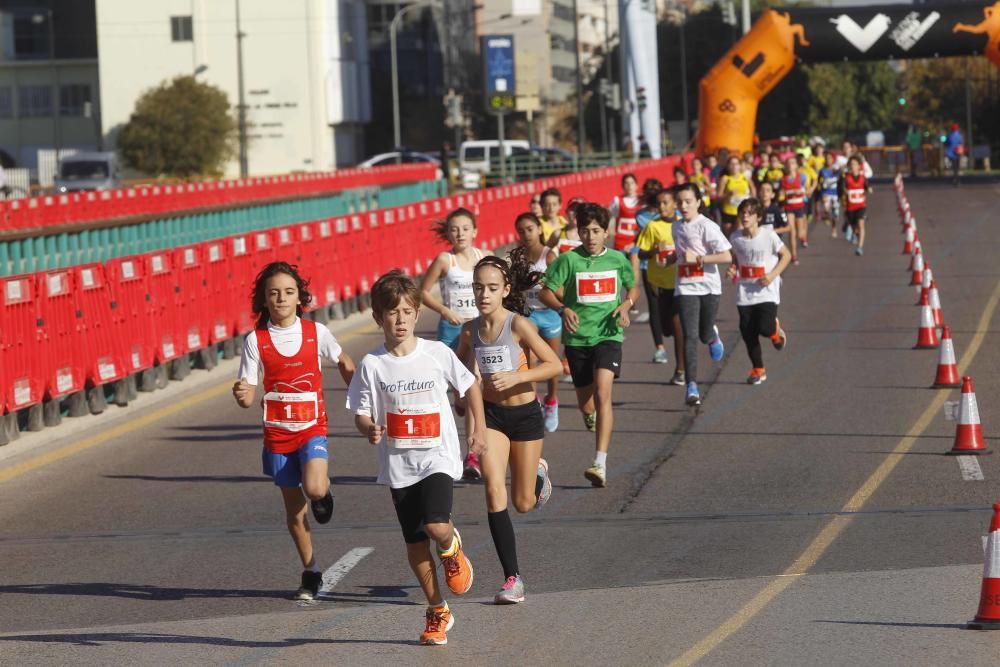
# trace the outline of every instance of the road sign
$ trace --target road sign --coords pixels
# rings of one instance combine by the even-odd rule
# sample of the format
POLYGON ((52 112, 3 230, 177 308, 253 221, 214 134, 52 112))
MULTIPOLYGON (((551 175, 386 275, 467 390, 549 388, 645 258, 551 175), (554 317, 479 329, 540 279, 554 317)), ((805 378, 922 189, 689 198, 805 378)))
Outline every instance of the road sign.
POLYGON ((487 111, 494 113, 506 114, 514 110, 516 98, 514 47, 514 39, 512 35, 489 35, 481 37, 481 50, 483 65, 484 100, 487 111))

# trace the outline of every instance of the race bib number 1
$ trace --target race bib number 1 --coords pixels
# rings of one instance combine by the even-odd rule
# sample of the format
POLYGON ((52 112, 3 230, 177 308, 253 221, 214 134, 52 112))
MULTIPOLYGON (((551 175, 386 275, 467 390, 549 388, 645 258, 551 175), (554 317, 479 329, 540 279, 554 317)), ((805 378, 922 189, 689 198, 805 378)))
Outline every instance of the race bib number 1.
POLYGON ((616 301, 618 297, 618 271, 587 272, 576 273, 576 282, 577 302, 586 304, 603 303, 616 301))
POLYGON ((395 408, 387 413, 387 433, 389 446, 396 448, 427 448, 439 446, 441 442, 441 424, 439 407, 435 405, 422 405, 420 406, 408 406, 395 408))
POLYGON ((316 392, 285 393, 279 392, 269 392, 264 395, 264 426, 295 432, 309 428, 317 423, 318 415, 318 396, 316 392))

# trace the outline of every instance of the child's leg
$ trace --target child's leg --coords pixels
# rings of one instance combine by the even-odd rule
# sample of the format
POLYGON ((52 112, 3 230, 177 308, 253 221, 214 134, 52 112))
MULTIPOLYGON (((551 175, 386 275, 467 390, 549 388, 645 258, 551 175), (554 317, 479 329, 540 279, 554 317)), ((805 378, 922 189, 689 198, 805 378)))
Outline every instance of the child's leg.
POLYGON ((737 306, 739 314, 739 324, 741 335, 746 346, 748 355, 751 361, 752 368, 763 368, 762 352, 757 329, 754 306, 737 306))
POLYGON ((324 498, 329 490, 330 486, 328 463, 328 459, 324 458, 312 458, 305 463, 302 469, 302 490, 306 497, 312 500, 318 500, 324 498))
POLYGON ((757 304, 753 307, 754 313, 755 324, 760 337, 771 338, 777 331, 777 316, 778 304, 773 302, 766 302, 757 304))
POLYGON ((865 219, 862 217, 857 220, 856 227, 856 232, 858 239, 858 247, 861 248, 864 246, 865 234, 865 219))
POLYGON ((711 294, 696 296, 700 303, 698 322, 698 334, 702 343, 706 344, 710 343, 716 338, 715 327, 718 309, 721 299, 721 295, 711 294))
POLYGON ((679 314, 675 310, 673 288, 656 288, 656 297, 663 335, 671 335, 673 339, 675 366, 677 371, 683 371, 685 367, 683 359, 683 332, 681 327, 679 314))
POLYGON ((641 278, 649 312, 649 323, 654 345, 658 349, 663 349, 663 334, 662 325, 659 314, 659 305, 655 293, 656 289, 648 282, 647 270, 643 269, 641 273, 641 278))
POLYGON ((526 513, 534 508, 538 498, 536 488, 538 468, 543 446, 543 439, 510 443, 509 457, 511 476, 511 494, 515 509, 520 513, 526 513))
POLYGON ((686 381, 691 382, 697 382, 697 376, 699 324, 701 305, 700 297, 695 295, 674 295, 674 302, 677 307, 683 332, 683 363, 686 370, 686 381))
POLYGON ((795 218, 798 231, 798 236, 804 244, 808 242, 808 220, 805 213, 798 213, 795 218))
POLYGON ((444 604, 436 574, 436 565, 433 559, 429 541, 425 540, 418 543, 407 543, 407 556, 409 564, 430 606, 436 607, 444 604))
POLYGON ((300 557, 303 567, 310 567, 313 563, 313 549, 311 538, 310 528, 306 514, 307 506, 307 501, 299 487, 280 487, 286 514, 286 524, 300 557))
POLYGON ((789 222, 789 240, 790 252, 793 259, 797 259, 798 235, 795 215, 791 215, 789 222))
POLYGON ((597 413, 596 452, 608 452, 614 423, 612 403, 612 388, 615 375, 613 371, 599 367, 595 372, 594 395, 597 413))
POLYGON ((579 409, 585 415, 595 414, 596 409, 594 402, 594 394, 595 388, 593 383, 584 387, 575 387, 579 409))
MULTIPOLYGON (((480 458, 483 474, 490 532, 505 578, 519 574, 519 568, 517 560, 516 538, 508 509, 508 499, 506 487, 506 473, 512 445, 506 435, 494 429, 487 429, 487 450, 480 458)), ((512 474, 512 487, 514 482, 512 474)))
MULTIPOLYGON (((547 380, 547 393, 545 400, 550 402, 558 397, 558 391, 559 375, 547 380)), ((561 336, 554 336, 556 337, 544 339, 545 341, 556 354, 556 356, 561 358, 561 336)))

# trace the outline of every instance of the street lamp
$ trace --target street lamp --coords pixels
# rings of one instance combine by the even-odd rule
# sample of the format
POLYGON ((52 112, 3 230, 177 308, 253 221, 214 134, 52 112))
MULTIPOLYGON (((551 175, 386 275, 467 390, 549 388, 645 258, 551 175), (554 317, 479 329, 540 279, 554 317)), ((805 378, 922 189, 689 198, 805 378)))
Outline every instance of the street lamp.
POLYGON ((55 92, 52 101, 53 138, 56 152, 56 159, 58 163, 61 141, 59 123, 59 75, 55 60, 55 42, 53 12, 51 8, 41 8, 40 13, 32 14, 32 21, 36 26, 46 22, 48 31, 48 50, 49 64, 52 69, 55 92))
POLYGON ((413 10, 436 4, 437 0, 420 0, 404 7, 397 11, 390 23, 390 39, 393 104, 394 143, 397 151, 402 146, 401 137, 399 101, 399 95, 396 32, 405 14, 413 10))

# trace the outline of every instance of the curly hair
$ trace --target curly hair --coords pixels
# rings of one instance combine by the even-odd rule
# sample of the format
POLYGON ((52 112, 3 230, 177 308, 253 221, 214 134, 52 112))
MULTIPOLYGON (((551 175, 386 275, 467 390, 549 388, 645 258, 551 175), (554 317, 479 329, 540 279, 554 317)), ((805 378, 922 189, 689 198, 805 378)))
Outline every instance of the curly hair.
POLYGON ((663 189, 663 185, 661 181, 655 178, 649 178, 643 181, 641 199, 646 207, 652 208, 656 208, 657 204, 657 198, 659 194, 663 189))
POLYGON ((295 280, 298 290, 299 303, 296 309, 296 314, 301 317, 304 311, 313 301, 313 296, 308 289, 309 281, 305 279, 299 274, 297 266, 283 261, 274 261, 265 266, 256 277, 251 295, 253 312, 257 317, 257 328, 266 327, 269 317, 269 312, 267 306, 266 283, 272 277, 279 274, 288 275, 295 280))
POLYGON ((503 277, 505 284, 510 286, 510 292, 503 300, 503 307, 522 316, 527 316, 525 292, 539 283, 545 274, 532 268, 532 264, 527 255, 527 250, 523 247, 517 247, 510 252, 507 259, 489 255, 481 259, 476 265, 474 271, 488 267, 497 269, 503 277))
POLYGON ((451 223, 457 218, 462 217, 466 217, 472 222, 473 228, 477 227, 475 214, 470 210, 464 207, 460 207, 450 212, 443 220, 436 221, 432 227, 432 231, 443 241, 449 241, 448 236, 448 229, 451 223))

